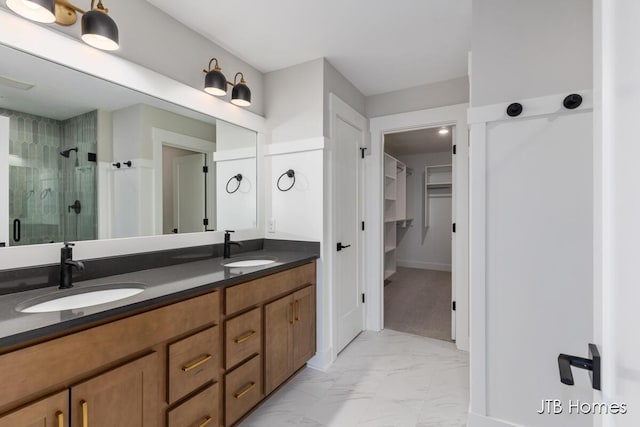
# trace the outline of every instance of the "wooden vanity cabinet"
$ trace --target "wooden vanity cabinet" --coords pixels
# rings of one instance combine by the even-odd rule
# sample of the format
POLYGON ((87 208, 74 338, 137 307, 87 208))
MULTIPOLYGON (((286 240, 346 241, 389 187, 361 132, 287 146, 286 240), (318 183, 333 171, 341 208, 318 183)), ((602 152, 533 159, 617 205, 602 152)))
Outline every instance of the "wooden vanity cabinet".
POLYGON ((269 394, 306 363, 312 357, 315 352, 315 286, 309 286, 264 306, 265 318, 265 394, 269 394))
POLYGON ((32 403, 0 417, 0 427, 69 427, 69 393, 67 389, 32 403))
POLYGON ((120 318, 59 337, 0 354, 0 372, 4 385, 0 390, 0 427, 140 427, 231 426, 243 418, 265 397, 307 362, 315 353, 315 261, 293 268, 126 317, 120 318))
POLYGON ((125 364, 71 387, 71 425, 86 427, 154 427, 158 426, 158 412, 157 408, 159 387, 157 375, 158 367, 158 354, 154 352, 148 355, 125 364))

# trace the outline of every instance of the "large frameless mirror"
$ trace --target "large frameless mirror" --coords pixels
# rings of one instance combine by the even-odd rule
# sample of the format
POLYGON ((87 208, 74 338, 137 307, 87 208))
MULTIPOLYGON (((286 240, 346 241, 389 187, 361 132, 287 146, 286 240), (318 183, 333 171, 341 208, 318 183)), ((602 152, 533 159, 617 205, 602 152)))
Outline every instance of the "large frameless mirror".
POLYGON ((0 147, 0 246, 8 246, 233 229, 256 228, 256 132, 214 118, 5 46, 0 45, 0 147))

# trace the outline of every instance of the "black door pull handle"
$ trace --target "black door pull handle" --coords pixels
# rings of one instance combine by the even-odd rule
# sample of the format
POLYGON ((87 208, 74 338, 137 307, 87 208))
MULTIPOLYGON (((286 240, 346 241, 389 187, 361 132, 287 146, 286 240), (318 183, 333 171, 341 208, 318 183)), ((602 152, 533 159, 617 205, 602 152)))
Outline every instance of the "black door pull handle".
POLYGON ((350 243, 349 245, 342 245, 341 241, 340 243, 339 241, 337 244, 337 251, 341 251, 343 249, 351 247, 350 243))
POLYGON ((19 242, 21 239, 21 223, 20 219, 15 218, 13 222, 13 238, 15 242, 19 242))
POLYGON ((558 363, 560 378, 562 383, 567 385, 574 386, 574 381, 571 366, 573 366, 590 371, 592 387, 597 390, 601 390, 601 357, 596 345, 589 343, 589 351, 590 359, 564 354, 560 354, 558 357, 558 363))

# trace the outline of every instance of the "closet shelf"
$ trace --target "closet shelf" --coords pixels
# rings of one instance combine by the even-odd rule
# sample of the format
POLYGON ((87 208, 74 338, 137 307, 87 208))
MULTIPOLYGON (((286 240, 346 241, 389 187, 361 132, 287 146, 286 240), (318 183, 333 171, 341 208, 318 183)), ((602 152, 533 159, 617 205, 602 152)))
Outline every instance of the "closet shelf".
POLYGON ((452 183, 450 182, 429 182, 428 184, 427 182, 427 187, 431 189, 448 189, 452 188, 452 183))

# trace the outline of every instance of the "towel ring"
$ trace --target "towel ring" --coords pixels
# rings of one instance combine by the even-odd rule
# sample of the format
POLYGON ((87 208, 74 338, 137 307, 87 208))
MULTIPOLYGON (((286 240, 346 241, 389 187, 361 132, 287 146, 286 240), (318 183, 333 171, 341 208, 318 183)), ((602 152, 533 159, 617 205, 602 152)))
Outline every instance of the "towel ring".
POLYGON ((291 190, 295 184, 295 172, 293 169, 289 169, 278 178, 277 183, 277 188, 281 191, 285 192, 291 190), (290 178, 294 178, 290 186, 285 189, 280 186, 280 183, 281 179, 285 176, 286 176, 290 178))
POLYGON ((236 175, 232 176, 228 181, 226 185, 226 192, 230 194, 237 192, 240 187, 241 182, 243 178, 241 173, 236 175), (231 191, 229 189, 229 185, 235 178, 237 181, 237 185, 235 189, 231 191))

